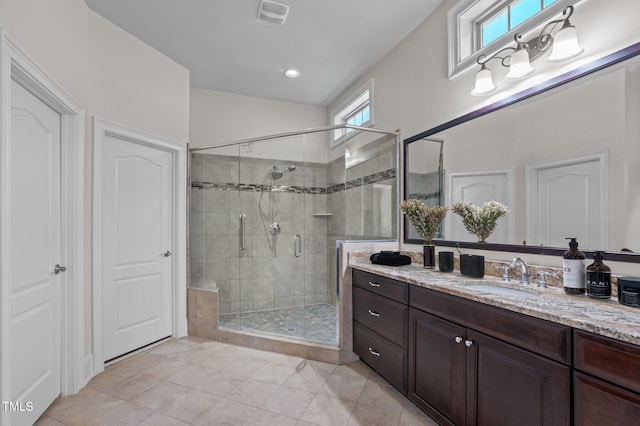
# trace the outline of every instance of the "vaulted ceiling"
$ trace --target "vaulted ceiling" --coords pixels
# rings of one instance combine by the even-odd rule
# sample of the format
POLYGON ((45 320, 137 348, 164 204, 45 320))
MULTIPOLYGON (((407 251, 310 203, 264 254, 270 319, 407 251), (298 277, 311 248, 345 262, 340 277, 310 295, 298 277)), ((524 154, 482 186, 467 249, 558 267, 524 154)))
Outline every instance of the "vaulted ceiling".
POLYGON ((260 0, 86 0, 87 5, 94 11, 190 70, 192 87, 209 89, 270 99, 313 105, 326 106, 367 70, 378 62, 429 15, 443 0, 274 0, 290 7, 285 23, 280 25, 257 19, 260 0), (291 67, 299 68, 301 76, 292 80, 284 76, 284 70, 291 67))

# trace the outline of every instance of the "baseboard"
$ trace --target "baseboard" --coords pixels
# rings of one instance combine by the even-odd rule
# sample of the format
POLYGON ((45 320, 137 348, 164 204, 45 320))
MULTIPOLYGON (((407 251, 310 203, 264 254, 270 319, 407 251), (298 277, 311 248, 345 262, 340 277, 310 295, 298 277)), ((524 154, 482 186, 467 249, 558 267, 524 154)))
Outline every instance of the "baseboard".
POLYGON ((84 374, 83 379, 83 387, 87 385, 89 381, 93 378, 94 374, 93 369, 93 354, 89 354, 85 356, 84 362, 84 366, 83 370, 84 374))

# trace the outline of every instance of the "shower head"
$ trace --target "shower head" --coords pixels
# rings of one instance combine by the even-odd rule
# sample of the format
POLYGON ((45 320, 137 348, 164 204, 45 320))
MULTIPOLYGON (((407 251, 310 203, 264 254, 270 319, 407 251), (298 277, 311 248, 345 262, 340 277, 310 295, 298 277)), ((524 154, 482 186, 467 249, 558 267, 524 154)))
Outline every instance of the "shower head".
POLYGON ((273 179, 279 179, 283 177, 283 173, 286 172, 294 171, 296 169, 296 165, 292 163, 290 165, 281 170, 279 170, 274 164, 271 174, 273 179))

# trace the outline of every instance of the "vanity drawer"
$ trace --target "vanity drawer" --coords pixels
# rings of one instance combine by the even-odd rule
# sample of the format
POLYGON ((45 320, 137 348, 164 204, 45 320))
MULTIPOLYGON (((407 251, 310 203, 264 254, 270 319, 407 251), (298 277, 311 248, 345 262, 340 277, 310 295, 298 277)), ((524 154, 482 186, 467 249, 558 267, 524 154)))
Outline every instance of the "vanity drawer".
POLYGON ((451 321, 541 355, 568 365, 571 361, 571 328, 566 326, 515 312, 416 286, 411 286, 410 306, 451 321))
POLYGON ((406 349, 408 336, 407 326, 408 322, 408 306, 383 297, 357 287, 353 287, 353 319, 363 325, 367 327, 400 346, 406 349))
POLYGON ((370 273, 353 269, 352 276, 353 285, 357 287, 363 288, 372 292, 404 304, 408 304, 408 284, 403 282, 398 281, 370 273))
POLYGON ((407 389, 407 351, 367 329, 358 323, 353 323, 353 339, 354 351, 360 358, 364 362, 377 372, 391 384, 406 395, 407 389))
POLYGON ((640 348, 635 345, 587 332, 574 329, 574 368, 581 371, 588 373, 636 392, 640 392, 640 348))

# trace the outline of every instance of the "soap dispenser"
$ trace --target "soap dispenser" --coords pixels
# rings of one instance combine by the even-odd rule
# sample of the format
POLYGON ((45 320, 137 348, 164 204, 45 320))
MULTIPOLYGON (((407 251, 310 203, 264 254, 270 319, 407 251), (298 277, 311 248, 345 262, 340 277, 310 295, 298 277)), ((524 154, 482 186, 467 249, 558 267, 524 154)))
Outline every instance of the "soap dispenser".
POLYGON ((611 269, 603 263, 604 253, 603 251, 596 251, 594 255, 594 262, 586 268, 586 291, 588 296, 595 298, 600 298, 607 299, 611 297, 611 269))
POLYGON ((563 260, 563 287, 566 294, 584 294, 586 285, 585 276, 585 265, 584 267, 585 254, 578 250, 578 243, 575 237, 565 238, 570 240, 569 245, 570 249, 564 253, 563 260))

